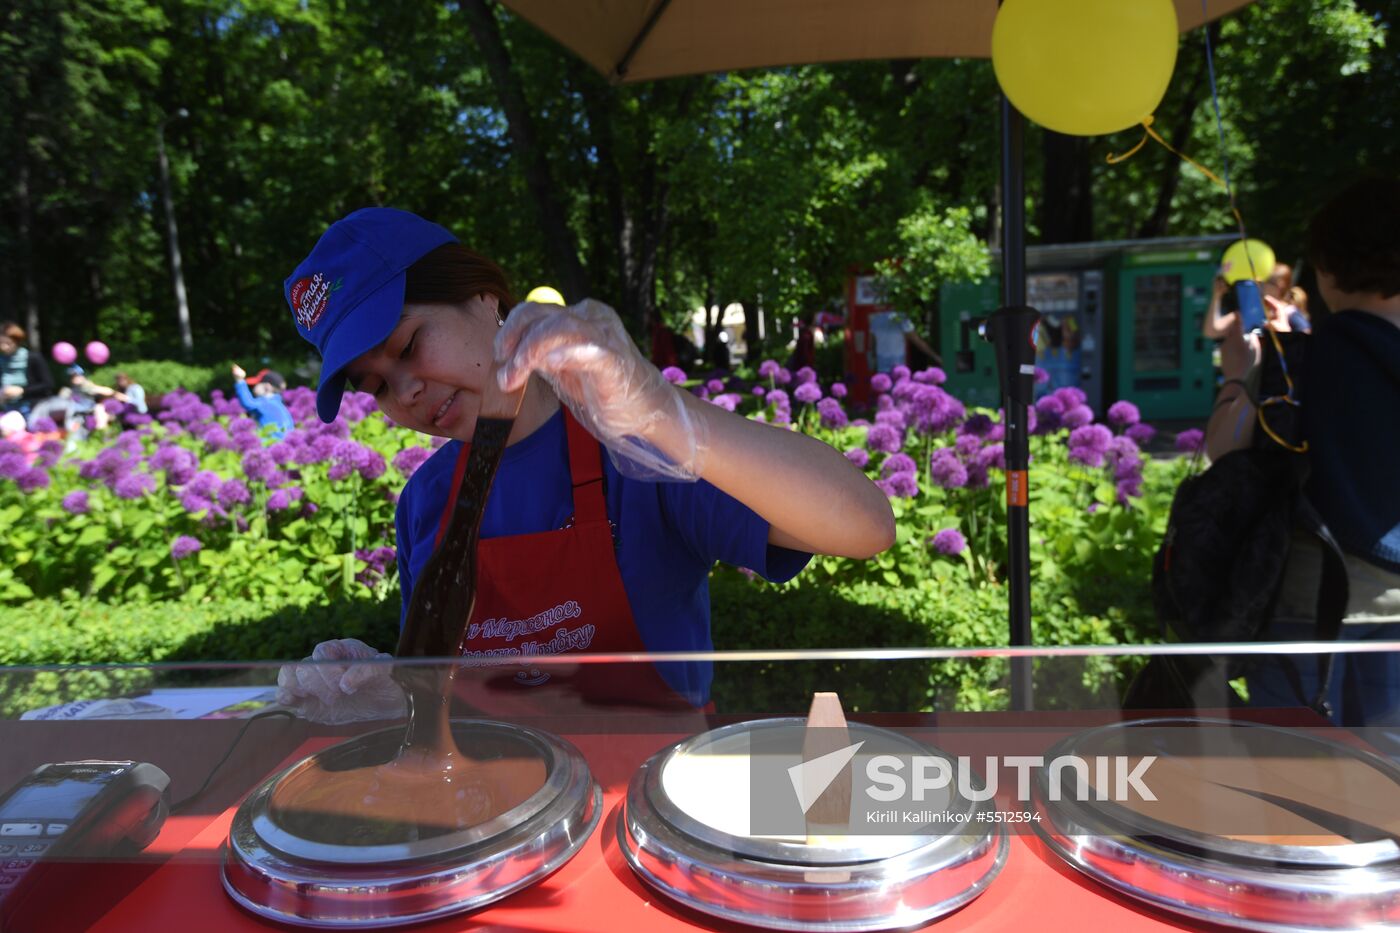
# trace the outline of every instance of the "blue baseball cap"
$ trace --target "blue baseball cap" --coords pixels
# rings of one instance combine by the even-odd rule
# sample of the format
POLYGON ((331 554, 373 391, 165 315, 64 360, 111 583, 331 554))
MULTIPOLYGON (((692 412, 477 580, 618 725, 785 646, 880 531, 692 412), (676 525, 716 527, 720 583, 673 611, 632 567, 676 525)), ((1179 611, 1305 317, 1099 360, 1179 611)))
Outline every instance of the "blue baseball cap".
POLYGON ((316 347, 323 359, 317 398, 317 413, 323 422, 330 423, 337 417, 346 379, 342 369, 358 357, 387 339, 401 317, 404 301, 406 269, 433 249, 458 240, 446 229, 409 212, 388 208, 365 208, 350 214, 327 229, 311 252, 284 283, 284 293, 300 335, 316 347))

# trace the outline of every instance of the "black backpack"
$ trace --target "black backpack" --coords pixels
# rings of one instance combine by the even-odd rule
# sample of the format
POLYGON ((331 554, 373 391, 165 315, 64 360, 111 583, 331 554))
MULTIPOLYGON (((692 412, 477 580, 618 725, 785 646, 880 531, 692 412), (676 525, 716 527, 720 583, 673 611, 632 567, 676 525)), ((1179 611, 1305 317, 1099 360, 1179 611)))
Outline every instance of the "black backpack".
MULTIPOLYGON (((1348 598, 1348 582, 1341 549, 1304 492, 1308 458, 1297 450, 1305 441, 1298 406, 1276 402, 1265 413, 1276 440, 1256 424, 1254 445, 1223 456, 1206 470, 1183 481, 1173 498, 1167 530, 1154 560, 1152 585, 1154 608, 1164 636, 1191 643, 1236 643, 1257 640, 1274 614, 1295 533, 1316 539, 1322 555, 1322 576, 1317 598, 1315 640, 1334 640, 1339 636, 1348 598)), ((1155 656, 1131 683, 1123 702, 1124 708, 1226 708, 1240 702, 1228 682, 1248 672, 1249 656, 1155 656)), ((1256 410, 1261 399, 1280 398, 1290 394, 1289 373, 1301 373, 1308 339, 1306 334, 1266 335, 1256 410)), ((1306 697, 1296 669, 1288 665, 1299 701, 1326 716, 1333 656, 1323 657, 1317 693, 1306 697)))

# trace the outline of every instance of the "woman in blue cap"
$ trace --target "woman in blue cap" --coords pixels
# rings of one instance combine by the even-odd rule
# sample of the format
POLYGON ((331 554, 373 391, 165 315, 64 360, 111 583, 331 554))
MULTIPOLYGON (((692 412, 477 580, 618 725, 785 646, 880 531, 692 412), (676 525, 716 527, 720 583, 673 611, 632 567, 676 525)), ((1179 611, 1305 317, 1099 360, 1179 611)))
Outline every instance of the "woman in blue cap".
MULTIPOLYGON (((579 652, 710 651, 708 574, 716 559, 745 567, 774 582, 790 580, 816 552, 864 559, 892 545, 896 532, 885 495, 835 449, 800 433, 747 420, 674 387, 642 356, 611 308, 590 300, 569 307, 515 302, 497 264, 462 247, 447 230, 407 212, 371 207, 334 223, 286 283, 285 292, 299 331, 324 357, 317 410, 324 422, 335 419, 345 384, 372 394, 395 424, 450 440, 417 470, 401 494, 395 519, 403 605, 446 524, 483 396, 523 390, 525 394, 484 512, 478 558, 478 590, 463 653, 475 657, 521 656, 519 669, 503 669, 493 682, 510 708, 550 694, 588 701, 703 708, 709 697, 710 666, 697 663, 628 666, 630 674, 597 676, 599 665, 579 665, 572 676, 554 665, 528 666, 531 657, 579 652)), ((354 665, 356 659, 388 656, 346 638, 317 646, 310 665, 288 665, 279 676, 280 700, 321 721, 391 716, 402 709, 402 696, 384 664, 354 665)))

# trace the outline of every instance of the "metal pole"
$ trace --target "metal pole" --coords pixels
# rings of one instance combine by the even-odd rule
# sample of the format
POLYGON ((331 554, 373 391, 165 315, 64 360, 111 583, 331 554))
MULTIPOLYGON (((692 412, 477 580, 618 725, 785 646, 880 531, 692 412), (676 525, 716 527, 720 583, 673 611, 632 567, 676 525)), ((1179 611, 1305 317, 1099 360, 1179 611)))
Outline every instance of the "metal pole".
MULTIPOLYGON (((182 270, 182 265, 167 154, 164 143, 164 130, 166 121, 163 117, 158 125, 157 146, 159 170, 166 220, 171 272, 176 302, 183 354, 187 361, 192 357, 193 344, 187 295, 182 270)), ((189 112, 181 108, 174 116, 185 117, 189 112)))
MULTIPOLYGON (((1028 440, 1027 423, 1030 392, 1016 390, 1031 385, 1031 376, 1009 369, 1022 354, 1010 353, 1004 361, 1002 352, 998 352, 1007 428, 1005 441, 1007 488, 1009 622, 1011 646, 1027 646, 1033 643, 1031 623, 1028 492, 1028 440)), ((1003 94, 1001 98, 1002 276, 1002 311, 1023 309, 1026 303, 1024 165, 1023 152, 1024 118, 1003 94)), ((1017 711, 1034 708, 1031 659, 1015 658, 1011 660, 1011 708, 1017 711)), ((1025 316, 1018 316, 1014 327, 1003 328, 1003 340, 1029 340, 1033 322, 1026 329, 1024 337, 1019 333, 1025 316)))

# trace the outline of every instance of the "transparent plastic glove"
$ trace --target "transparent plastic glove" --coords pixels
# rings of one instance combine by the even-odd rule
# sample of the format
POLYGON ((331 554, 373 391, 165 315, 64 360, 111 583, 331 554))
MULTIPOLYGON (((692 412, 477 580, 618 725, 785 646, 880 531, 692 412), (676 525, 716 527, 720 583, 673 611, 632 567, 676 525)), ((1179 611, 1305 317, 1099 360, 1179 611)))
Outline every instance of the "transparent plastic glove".
POLYGON ((544 377, 579 422, 606 447, 619 472, 633 479, 693 481, 699 477, 708 448, 706 424, 690 415, 681 393, 641 354, 612 308, 590 299, 569 307, 524 303, 513 309, 494 340, 498 379, 503 390, 514 391, 535 371, 544 377))
POLYGON ((374 659, 390 659, 390 654, 380 652, 356 639, 339 639, 318 643, 309 658, 300 663, 284 665, 278 673, 277 703, 294 709, 309 721, 326 724, 340 724, 359 721, 398 718, 406 715, 406 702, 403 691, 391 675, 391 665, 379 663, 354 663, 374 659))

